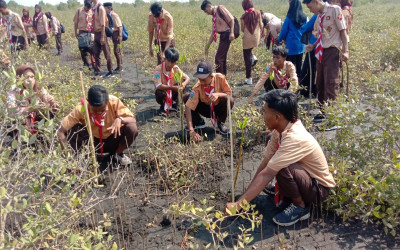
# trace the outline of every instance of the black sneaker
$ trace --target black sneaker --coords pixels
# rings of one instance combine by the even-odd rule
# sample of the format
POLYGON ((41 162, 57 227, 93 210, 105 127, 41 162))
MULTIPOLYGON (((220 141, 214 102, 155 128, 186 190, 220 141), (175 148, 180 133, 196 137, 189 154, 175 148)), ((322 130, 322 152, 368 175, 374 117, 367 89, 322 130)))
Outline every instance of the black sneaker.
POLYGON ((277 224, 281 226, 290 226, 294 224, 299 221, 306 220, 310 217, 310 209, 307 207, 303 208, 295 205, 293 203, 283 211, 274 217, 273 216, 273 221, 277 224))
POLYGON ((94 77, 100 77, 101 75, 101 73, 99 72, 95 72, 94 75, 94 77))
POLYGON ((114 74, 120 74, 118 73, 123 72, 123 68, 118 68, 118 67, 114 69, 114 74))
MULTIPOLYGON (((205 122, 203 118, 201 118, 198 124, 194 126, 194 130, 201 129, 206 127, 205 122)), ((187 126, 185 126, 185 130, 187 131, 189 130, 187 126)))
POLYGON ((317 114, 314 118, 314 123, 319 123, 323 122, 326 118, 326 116, 320 113, 321 114, 317 114))
POLYGON ((115 78, 115 75, 112 73, 110 72, 106 74, 103 78, 115 78))
POLYGON ((221 135, 225 135, 229 134, 230 130, 229 132, 229 128, 228 128, 224 125, 225 124, 221 122, 217 122, 217 130, 221 135))
POLYGON ((275 186, 270 183, 263 189, 263 192, 268 195, 275 195, 275 186))

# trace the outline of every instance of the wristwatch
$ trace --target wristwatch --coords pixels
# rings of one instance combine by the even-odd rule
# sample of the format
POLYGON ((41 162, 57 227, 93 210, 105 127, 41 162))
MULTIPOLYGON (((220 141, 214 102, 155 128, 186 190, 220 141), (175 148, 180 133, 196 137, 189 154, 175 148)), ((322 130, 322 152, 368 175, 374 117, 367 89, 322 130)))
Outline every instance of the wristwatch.
POLYGON ((122 117, 120 116, 117 118, 121 119, 122 123, 123 122, 126 120, 122 117))

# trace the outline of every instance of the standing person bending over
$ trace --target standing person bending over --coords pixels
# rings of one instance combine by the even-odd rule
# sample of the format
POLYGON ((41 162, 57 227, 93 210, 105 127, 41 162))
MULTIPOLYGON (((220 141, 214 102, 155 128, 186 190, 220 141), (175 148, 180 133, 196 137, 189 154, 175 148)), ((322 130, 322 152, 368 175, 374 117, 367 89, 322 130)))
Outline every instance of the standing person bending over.
POLYGON ((113 23, 113 33, 112 38, 114 46, 114 53, 117 63, 117 68, 114 69, 114 74, 118 74, 123 71, 122 64, 122 55, 121 51, 122 37, 122 30, 123 28, 121 20, 118 14, 114 12, 111 1, 103 4, 106 10, 107 14, 111 16, 113 23))
MULTIPOLYGON (((92 31, 92 15, 91 4, 90 0, 85 0, 84 2, 84 6, 79 8, 76 12, 73 20, 74 24, 74 30, 75 36, 78 40, 80 36, 88 36, 92 31)), ((90 68, 90 66, 88 56, 91 56, 92 52, 90 45, 89 47, 83 48, 80 49, 81 56, 84 66, 90 68)))
POLYGON ((35 14, 33 17, 33 27, 36 34, 38 44, 40 49, 45 48, 45 49, 49 49, 49 33, 47 17, 42 13, 42 9, 41 5, 37 4, 36 6, 35 4, 35 14))
POLYGON ((232 95, 232 91, 226 80, 225 76, 219 73, 212 74, 212 65, 208 62, 200 62, 197 68, 197 72, 193 75, 200 80, 193 86, 191 93, 185 95, 184 100, 186 104, 185 113, 187 125, 191 138, 196 142, 200 141, 201 138, 199 134, 195 132, 195 129, 204 127, 205 123, 203 119, 200 115, 211 118, 211 121, 216 130, 221 134, 225 135, 229 133, 229 129, 224 124, 228 114, 227 105, 228 95, 230 96, 231 106, 233 108, 234 102, 232 95))
POLYGON ((254 88, 254 90, 249 99, 249 103, 253 103, 254 96, 258 94, 262 87, 264 86, 266 93, 274 89, 287 89, 292 91, 296 88, 298 84, 298 80, 295 67, 292 62, 286 61, 288 51, 285 47, 281 45, 274 48, 272 52, 273 54, 273 63, 269 64, 254 88))
POLYGON ((241 209, 240 204, 245 200, 250 203, 266 186, 275 176, 277 179, 279 194, 291 201, 291 204, 282 212, 273 217, 273 221, 280 226, 289 226, 294 224, 300 220, 307 220, 310 216, 310 205, 313 203, 319 203, 326 199, 329 194, 329 189, 335 187, 335 182, 332 175, 329 170, 325 156, 320 146, 313 136, 305 129, 302 123, 298 118, 298 107, 296 95, 292 92, 280 89, 271 91, 264 95, 264 120, 267 127, 273 131, 271 139, 268 143, 265 150, 265 156, 247 189, 243 195, 235 202, 231 203, 227 203, 226 208, 230 209, 234 206, 239 210, 241 209))
MULTIPOLYGON (((122 165, 129 165, 132 161, 122 152, 132 144, 138 134, 138 130, 134 116, 132 112, 116 97, 108 94, 106 88, 100 85, 92 85, 88 92, 88 108, 90 119, 90 124, 95 143, 96 151, 99 151, 102 161, 105 153, 109 153, 108 159, 113 159, 122 165)), ((77 151, 83 146, 87 144, 90 136, 85 128, 85 112, 82 108, 82 105, 77 105, 62 121, 59 129, 56 134, 63 148, 68 141, 73 150, 77 151)), ((106 169, 99 169, 102 171, 106 169)))
POLYGON ((158 66, 164 59, 164 54, 165 50, 171 47, 175 47, 174 33, 173 28, 173 18, 171 14, 167 11, 163 9, 161 3, 155 1, 150 7, 150 11, 148 19, 149 44, 149 53, 152 58, 154 56, 153 49, 153 39, 155 33, 155 38, 154 43, 158 48, 157 54, 158 66))
POLYGON ((301 71, 302 61, 302 57, 304 52, 305 46, 301 41, 302 34, 300 29, 303 24, 307 22, 307 16, 304 14, 300 0, 291 0, 289 9, 281 30, 280 34, 278 38, 278 42, 286 41, 285 42, 289 52, 288 55, 287 60, 292 62, 295 65, 298 78, 301 71))
MULTIPOLYGON (((348 60, 348 43, 346 31, 346 25, 341 8, 338 6, 325 3, 321 0, 303 0, 311 12, 318 15, 315 25, 318 31, 318 36, 317 41, 313 44, 306 45, 307 52, 311 52, 315 47, 315 53, 317 60, 316 66, 317 74, 316 82, 318 101, 322 111, 323 105, 328 102, 337 98, 340 81, 339 76, 340 56, 344 62, 348 60)), ((314 122, 322 122, 325 118, 324 112, 322 112, 314 117, 314 122)))
POLYGON ((226 67, 227 55, 231 42, 235 39, 234 32, 234 18, 232 14, 222 5, 218 6, 213 6, 210 1, 204 0, 201 5, 201 9, 207 14, 212 16, 212 31, 208 42, 205 48, 205 54, 207 58, 208 52, 210 47, 213 42, 217 42, 217 33, 220 34, 220 39, 217 52, 215 56, 216 72, 225 75, 227 74, 227 65, 226 67))
POLYGON ((4 0, 0 0, 0 11, 2 15, 2 22, 7 28, 7 29, 9 36, 9 42, 11 43, 12 47, 12 51, 19 51, 23 49, 28 50, 29 46, 27 35, 22 21, 20 17, 17 13, 12 12, 7 6, 6 2, 4 0))
POLYGON ((50 13, 52 12, 46 12, 45 14, 48 19, 49 21, 50 19, 50 27, 52 31, 52 36, 55 36, 56 46, 58 53, 57 55, 59 55, 62 53, 63 49, 61 37, 62 34, 61 29, 61 24, 59 20, 50 13))
POLYGON ((256 56, 252 54, 253 48, 257 47, 260 42, 261 34, 263 27, 262 19, 261 14, 259 10, 255 10, 253 6, 252 0, 242 0, 242 6, 245 12, 241 18, 241 29, 243 33, 243 54, 245 63, 246 71, 246 84, 252 85, 251 70, 253 65, 254 66, 258 60, 256 56))
POLYGON ((107 14, 105 9, 98 0, 91 0, 92 4, 92 21, 94 36, 94 43, 92 49, 95 59, 95 76, 101 76, 101 64, 100 55, 102 50, 107 61, 107 65, 108 73, 103 77, 107 78, 111 78, 115 77, 112 67, 113 67, 110 49, 107 39, 106 40, 105 28, 107 24, 107 14))
POLYGON ((278 37, 281 31, 282 25, 282 21, 272 13, 264 13, 262 14, 263 22, 263 28, 266 30, 265 35, 264 42, 266 45, 268 51, 274 44, 277 45, 278 37))
POLYGON ((164 62, 156 67, 154 74, 155 95, 157 103, 160 104, 160 111, 168 114, 169 110, 171 107, 175 109, 177 108, 179 89, 179 83, 175 81, 173 74, 182 73, 182 91, 184 91, 187 85, 190 81, 190 78, 185 74, 181 70, 176 63, 179 58, 179 54, 177 50, 173 48, 168 48, 165 52, 165 58, 164 62))

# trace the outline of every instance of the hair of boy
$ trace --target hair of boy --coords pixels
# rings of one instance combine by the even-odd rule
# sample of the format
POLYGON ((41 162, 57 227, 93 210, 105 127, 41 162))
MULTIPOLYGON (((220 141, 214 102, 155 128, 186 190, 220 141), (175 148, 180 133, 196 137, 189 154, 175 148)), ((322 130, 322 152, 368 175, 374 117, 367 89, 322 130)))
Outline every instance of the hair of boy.
POLYGON ((210 1, 206 0, 204 0, 201 5, 201 10, 203 10, 204 11, 208 5, 212 5, 212 3, 210 1))
POLYGON ((169 48, 164 52, 165 56, 166 60, 167 60, 173 63, 177 62, 179 59, 179 55, 178 51, 174 48, 169 48))
POLYGON ((280 46, 276 46, 272 51, 272 54, 275 55, 280 55, 285 58, 287 58, 288 54, 288 50, 285 46, 281 45, 280 46))
POLYGON ((109 101, 109 97, 107 89, 103 86, 99 85, 93 85, 89 88, 88 95, 88 101, 91 106, 101 106, 109 101))
POLYGON ((267 104, 269 108, 274 110, 281 114, 285 117, 285 119, 293 123, 298 119, 298 107, 297 98, 296 94, 290 91, 282 89, 277 89, 273 90, 268 92, 269 93, 264 94, 263 99, 267 104))
POLYGON ((156 17, 159 17, 161 14, 162 10, 162 6, 160 2, 156 2, 152 4, 151 3, 150 9, 151 13, 156 17))
POLYGON ((88 8, 91 8, 91 1, 89 0, 85 0, 84 2, 84 6, 88 8))
POLYGON ((7 8, 7 4, 4 0, 0 0, 0 8, 7 8))

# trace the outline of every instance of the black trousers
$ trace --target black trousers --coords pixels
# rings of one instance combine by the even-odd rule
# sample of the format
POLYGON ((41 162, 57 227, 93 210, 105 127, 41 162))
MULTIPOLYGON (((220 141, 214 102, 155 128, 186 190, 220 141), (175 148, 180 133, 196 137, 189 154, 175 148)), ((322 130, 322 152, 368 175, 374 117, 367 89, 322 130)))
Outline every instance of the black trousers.
POLYGON ((302 65, 302 58, 303 54, 300 54, 296 55, 288 55, 286 59, 288 61, 292 62, 294 65, 296 69, 296 73, 298 78, 300 78, 300 74, 302 65))
POLYGON ((305 97, 309 97, 310 85, 310 79, 311 81, 311 93, 314 97, 317 94, 315 81, 316 77, 316 65, 315 48, 314 50, 306 54, 303 65, 300 73, 299 84, 302 88, 299 92, 299 93, 305 97))

